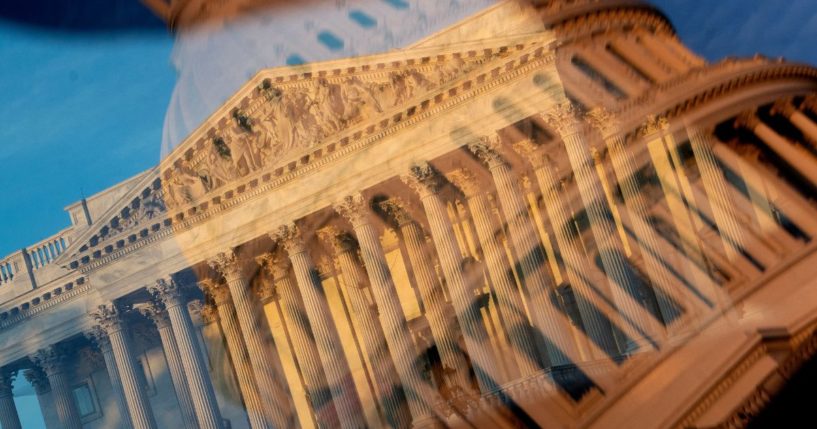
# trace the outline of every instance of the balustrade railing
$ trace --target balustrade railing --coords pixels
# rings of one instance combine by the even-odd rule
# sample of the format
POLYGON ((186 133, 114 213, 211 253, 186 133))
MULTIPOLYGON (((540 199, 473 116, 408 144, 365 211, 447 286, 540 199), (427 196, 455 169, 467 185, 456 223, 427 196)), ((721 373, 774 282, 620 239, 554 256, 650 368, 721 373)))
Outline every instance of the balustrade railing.
POLYGON ((41 269, 52 263, 67 250, 71 243, 71 228, 66 228, 58 233, 22 250, 15 252, 0 259, 0 286, 10 283, 21 274, 27 272, 29 262, 33 272, 41 269))
POLYGON ((19 251, 0 259, 0 286, 11 282, 14 278, 25 266, 22 251, 19 251))
POLYGON ((30 256, 33 270, 39 269, 49 264, 65 251, 70 244, 70 227, 57 234, 28 247, 27 251, 30 256))

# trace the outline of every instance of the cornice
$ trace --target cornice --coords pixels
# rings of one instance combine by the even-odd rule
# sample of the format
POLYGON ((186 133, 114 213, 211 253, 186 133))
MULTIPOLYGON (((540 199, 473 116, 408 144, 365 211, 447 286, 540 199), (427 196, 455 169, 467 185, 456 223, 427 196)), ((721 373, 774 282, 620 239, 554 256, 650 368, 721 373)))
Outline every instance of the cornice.
POLYGON ((646 3, 636 0, 610 1, 588 0, 580 0, 571 2, 555 1, 548 7, 539 9, 544 23, 549 28, 555 31, 561 40, 572 40, 603 31, 627 31, 636 26, 645 28, 656 34, 665 34, 675 37, 676 32, 671 22, 660 10, 646 3))
POLYGON ((62 285, 49 288, 37 289, 37 294, 27 294, 8 303, 10 306, 4 308, 0 314, 0 330, 4 330, 18 323, 34 316, 57 305, 71 300, 88 292, 91 288, 90 284, 85 277, 79 277, 74 281, 62 285))
POLYGON ((756 85, 768 84, 775 81, 795 79, 809 80, 817 84, 817 69, 808 65, 769 61, 761 58, 744 60, 727 59, 717 64, 692 69, 684 75, 653 87, 641 95, 625 103, 614 112, 621 120, 623 127, 622 131, 629 130, 628 134, 632 137, 636 136, 645 116, 649 114, 664 117, 670 120, 684 115, 715 100, 741 91, 756 85), (667 101, 656 102, 662 96, 666 97, 667 101))
POLYGON ((170 235, 188 230, 213 217, 227 212, 243 203, 263 195, 297 179, 301 179, 331 163, 339 161, 355 153, 382 141, 387 137, 448 110, 512 80, 553 63, 555 59, 553 52, 541 43, 541 39, 536 39, 527 47, 520 45, 504 48, 515 53, 488 70, 478 69, 455 80, 420 99, 416 99, 394 111, 387 112, 372 121, 361 124, 333 139, 328 140, 293 159, 289 158, 234 182, 192 206, 172 210, 164 221, 159 221, 156 227, 142 229, 136 240, 97 258, 83 257, 78 266, 80 272, 85 274, 170 235))

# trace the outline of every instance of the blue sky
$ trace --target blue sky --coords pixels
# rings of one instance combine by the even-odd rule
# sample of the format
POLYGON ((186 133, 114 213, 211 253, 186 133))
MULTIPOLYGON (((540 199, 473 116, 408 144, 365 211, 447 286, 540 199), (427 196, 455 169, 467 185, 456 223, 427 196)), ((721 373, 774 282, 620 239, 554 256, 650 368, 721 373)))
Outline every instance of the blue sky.
POLYGON ((169 98, 175 82, 175 72, 169 61, 173 38, 163 31, 140 33, 65 33, 15 25, 0 21, 0 140, 0 176, 4 197, 0 206, 0 255, 5 255, 53 234, 69 225, 69 218, 62 208, 86 195, 93 194, 154 165, 158 160, 162 125, 169 98))
MULTIPOLYGON (((19 25, 0 19, 0 179, 2 198, 0 205, 0 257, 44 238, 67 226, 69 222, 63 207, 86 196, 100 191, 155 165, 159 159, 164 120, 176 81, 176 73, 171 64, 172 36, 154 26, 147 29, 119 32, 106 29, 89 32, 72 32, 19 25)), ((727 55, 749 56, 756 52, 817 64, 817 51, 812 47, 817 35, 817 2, 813 0, 791 0, 784 2, 769 0, 653 0, 671 18, 684 42, 711 61, 727 55)), ((28 395, 17 398, 20 410, 37 409, 36 398, 28 395)), ((25 427, 42 427, 42 421, 36 413, 22 413, 25 427)), ((18 389, 17 394, 30 393, 29 389, 18 389)))
MULTIPOLYGON (((4 196, 0 211, 0 255, 5 255, 53 234, 68 225, 68 217, 62 210, 66 205, 106 188, 158 163, 164 118, 176 79, 175 71, 170 62, 173 40, 168 33, 156 29, 123 32, 100 31, 73 33, 19 25, 0 20, 0 152, 0 177, 4 196)), ((750 55, 756 52, 816 63, 817 55, 810 42, 817 40, 817 3, 813 0, 792 0, 785 3, 769 0, 722 0, 717 2, 698 0, 654 0, 656 4, 672 19, 684 41, 712 61, 727 55, 750 55)))

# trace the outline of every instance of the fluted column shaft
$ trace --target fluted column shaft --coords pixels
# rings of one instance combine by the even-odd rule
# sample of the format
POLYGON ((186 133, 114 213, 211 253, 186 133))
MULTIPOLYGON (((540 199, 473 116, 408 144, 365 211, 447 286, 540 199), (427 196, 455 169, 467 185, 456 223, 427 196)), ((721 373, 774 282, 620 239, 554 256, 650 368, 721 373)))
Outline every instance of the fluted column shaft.
MULTIPOLYGON (((251 428, 255 429, 262 428, 271 428, 267 421, 264 404, 259 393, 258 387, 253 374, 234 307, 225 286, 213 282, 203 288, 214 298, 215 305, 236 375, 237 380, 251 428)), ((207 280, 201 282, 202 286, 211 280, 207 280)))
MULTIPOLYGON (((354 313, 361 326, 360 330, 369 360, 371 364, 378 394, 378 400, 391 427, 410 427, 412 418, 410 411, 406 406, 406 396, 402 388, 401 379, 389 353, 389 348, 381 325, 378 321, 378 315, 369 303, 363 291, 365 281, 351 246, 339 248, 337 253, 338 261, 343 274, 354 313)), ((402 333, 410 341, 411 335, 405 322, 402 327, 406 330, 402 333)), ((389 322, 383 321, 383 326, 389 326, 389 322)), ((417 356, 415 351, 411 356, 417 356)), ((398 304, 398 309, 402 311, 398 304)))
POLYGON ((447 312, 450 307, 446 301, 442 288, 433 269, 434 263, 431 257, 431 253, 426 246, 425 236, 422 229, 418 223, 412 220, 400 222, 399 227, 422 299, 430 329, 444 368, 451 373, 449 383, 453 383, 465 390, 471 390, 468 375, 468 364, 460 350, 457 344, 455 327, 450 325, 447 312))
MULTIPOLYGON (((423 379, 417 363, 418 353, 412 342, 412 337, 382 248, 377 233, 369 221, 362 203, 360 195, 346 198, 345 205, 335 205, 337 209, 351 221, 360 246, 360 253, 372 288, 372 292, 377 306, 379 318, 407 400, 414 424, 429 420, 432 414, 428 403, 435 398, 428 397, 429 388, 423 379)), ((355 262, 346 257, 346 264, 355 262)))
POLYGON ((541 369, 539 354, 547 351, 537 351, 535 343, 530 334, 530 325, 524 310, 523 302, 509 272, 504 252, 495 235, 495 229, 490 219, 490 209, 486 198, 480 192, 468 195, 467 202, 477 233, 478 238, 487 264, 490 277, 496 293, 499 310, 508 328, 508 334, 510 342, 518 356, 515 361, 521 376, 529 375, 541 369))
POLYGON ((784 116, 801 131, 804 135, 812 144, 812 145, 817 144, 817 124, 808 117, 807 115, 800 111, 792 105, 790 100, 780 100, 773 105, 772 113, 780 113, 784 116))
POLYGON ((126 400, 134 429, 150 429, 157 428, 151 407, 145 393, 145 387, 137 374, 136 366, 128 339, 126 337, 124 331, 120 328, 108 332, 116 364, 119 371, 126 400))
MULTIPOLYGON (((670 295, 680 304, 688 304, 690 300, 677 292, 677 288, 657 258, 649 255, 659 249, 658 240, 655 230, 649 226, 647 220, 649 216, 648 206, 643 195, 639 190, 636 174, 637 170, 632 155, 625 149, 622 135, 618 131, 613 118, 607 113, 601 110, 596 110, 591 113, 590 118, 601 131, 605 141, 618 184, 621 190, 625 206, 630 214, 644 220, 643 222, 633 222, 636 238, 636 245, 645 263, 647 273, 653 285, 664 292, 657 296, 659 307, 665 318, 672 313, 672 305, 665 297, 670 295)), ((702 159, 707 156, 702 153, 702 159)), ((711 174, 709 169, 706 174, 711 174)))
MULTIPOLYGON (((743 179, 751 191, 749 197, 755 206, 764 206, 766 212, 770 214, 770 203, 782 211, 800 227, 813 236, 817 231, 817 219, 808 214, 811 206, 802 196, 783 183, 781 179, 756 163, 743 158, 731 148, 723 143, 717 142, 712 146, 712 150, 716 157, 729 169, 736 174, 741 174, 743 179), (772 201, 766 199, 763 185, 768 186, 776 192, 776 199, 772 201)), ((758 220, 762 219, 764 215, 758 214, 758 220)))
POLYGON ((570 215, 564 203, 564 199, 560 192, 561 188, 560 184, 551 168, 546 161, 536 161, 534 174, 542 192, 547 215, 553 227, 555 237, 565 268, 568 279, 577 296, 577 306, 587 334, 600 349, 609 355, 618 355, 618 347, 613 336, 609 319, 604 317, 597 308, 592 305, 592 297, 596 294, 587 282, 589 276, 584 271, 586 264, 590 263, 583 255, 576 242, 570 235, 569 227, 570 223, 570 215))
POLYGON ((56 410, 62 429, 81 429, 82 425, 79 413, 76 407, 72 391, 65 372, 63 358, 60 351, 56 350, 52 347, 40 351, 33 359, 45 371, 51 389, 53 404, 56 410))
MULTIPOLYGON (((481 391, 486 393, 496 388, 499 374, 488 335, 474 294, 475 284, 467 282, 464 273, 464 259, 461 253, 445 206, 436 191, 436 185, 429 186, 422 184, 414 188, 419 193, 431 230, 431 235, 441 262, 441 266, 463 334, 467 350, 471 358, 481 391)), ((481 281, 469 275, 469 280, 477 281, 480 285, 481 281)))
POLYGON ((280 297, 281 308, 286 315, 286 320, 290 321, 289 330, 293 343, 297 360, 302 372, 311 404, 316 414, 318 422, 321 427, 335 427, 339 424, 337 414, 327 384, 325 375, 312 331, 308 321, 305 317, 305 309, 302 303, 297 287, 286 273, 275 278, 276 290, 280 297))
POLYGON ((199 427, 203 429, 223 429, 223 422, 210 377, 205 365, 202 351, 195 336, 195 331, 187 307, 183 304, 178 287, 173 280, 167 281, 161 279, 153 290, 163 302, 167 310, 173 333, 176 339, 189 389, 193 402, 199 427))
POLYGON ((22 429, 18 413, 13 398, 13 391, 12 391, 14 376, 5 370, 0 375, 0 425, 4 429, 22 429))
POLYGON ((581 199, 586 210, 600 260, 605 272, 612 279, 611 287, 614 299, 619 310, 627 316, 629 320, 642 330, 652 335, 663 335, 655 321, 650 319, 644 308, 638 306, 635 298, 640 293, 634 289, 637 285, 632 283, 621 260, 611 257, 609 250, 622 248, 616 243, 614 226, 607 215, 608 207, 604 207, 605 196, 598 180, 594 175, 593 163, 588 150, 583 140, 578 133, 571 133, 563 137, 568 154, 577 182, 581 199), (623 290, 628 289, 629 293, 623 290))
POLYGON ((550 302, 550 295, 555 293, 553 282, 547 271, 547 264, 544 252, 522 197, 522 193, 515 182, 510 167, 495 154, 492 149, 472 146, 472 150, 481 155, 486 162, 495 184, 501 209, 507 222, 512 245, 516 255, 523 280, 523 286, 531 308, 531 317, 538 331, 547 336, 561 351, 548 350, 551 365, 562 365, 570 363, 564 357, 576 355, 576 346, 571 336, 571 329, 564 319, 553 313, 558 311, 550 302))
POLYGON ((290 427, 294 425, 294 414, 291 412, 294 408, 290 402, 290 397, 287 392, 284 376, 276 371, 277 366, 269 363, 273 360, 262 338, 258 317, 259 309, 251 298, 246 267, 242 266, 245 262, 237 260, 237 256, 231 253, 222 255, 227 259, 219 260, 217 269, 221 270, 226 280, 241 332, 260 396, 267 414, 270 424, 278 428, 290 427))
POLYGON ((176 339, 169 321, 168 315, 161 303, 154 301, 149 304, 150 309, 144 311, 145 315, 151 318, 156 324, 162 346, 178 402, 184 426, 189 429, 193 429, 197 428, 197 424, 195 410, 185 375, 183 366, 176 339))
POLYGON ((737 125, 742 125, 757 135, 770 149, 776 153, 800 174, 814 184, 817 184, 817 158, 807 150, 801 146, 790 142, 779 134, 773 129, 764 123, 753 113, 747 113, 738 118, 737 125))
POLYGON ((350 372, 345 356, 341 347, 341 342, 325 298, 322 285, 312 261, 299 237, 285 240, 285 244, 301 294, 303 298, 307 315, 315 337, 317 347, 325 373, 332 398, 342 427, 349 428, 365 427, 365 423, 361 405, 350 372))
POLYGON ((712 202, 711 207, 715 222, 719 231, 726 243, 725 248, 727 256, 732 260, 740 258, 739 249, 746 246, 743 232, 738 225, 736 209, 728 192, 725 179, 717 164, 711 149, 711 135, 700 130, 695 130, 688 136, 707 195, 712 202))
POLYGON ((105 362, 106 368, 120 415, 121 425, 122 429, 129 429, 133 428, 119 372, 112 349, 108 337, 101 328, 95 330, 92 335, 98 346, 103 356, 105 362))

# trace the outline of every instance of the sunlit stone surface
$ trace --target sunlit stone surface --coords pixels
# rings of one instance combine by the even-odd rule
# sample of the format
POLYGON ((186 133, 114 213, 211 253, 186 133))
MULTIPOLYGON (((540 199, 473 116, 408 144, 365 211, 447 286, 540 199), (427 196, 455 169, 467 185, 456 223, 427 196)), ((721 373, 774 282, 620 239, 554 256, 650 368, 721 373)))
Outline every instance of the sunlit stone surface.
POLYGON ((247 10, 238 1, 207 7, 201 2, 149 3, 180 35, 177 56, 182 76, 169 117, 165 157, 157 167, 67 208, 73 226, 0 260, 0 426, 21 427, 14 397, 33 387, 47 428, 500 427, 597 428, 743 427, 774 418, 795 387, 807 382, 817 344, 817 255, 813 238, 817 232, 817 69, 758 57, 707 64, 682 45, 664 16, 648 5, 624 0, 516 3, 390 1, 317 3, 310 14, 283 6, 247 10), (374 31, 375 38, 333 29, 334 36, 314 39, 316 27, 346 22, 374 31), (316 41, 328 50, 286 51, 282 34, 293 35, 292 46, 316 41), (419 19, 423 13, 425 27, 405 28, 397 21, 419 19), (285 66, 282 61, 296 52, 306 64, 285 66), (312 24, 290 29, 278 23, 310 19, 312 24))

